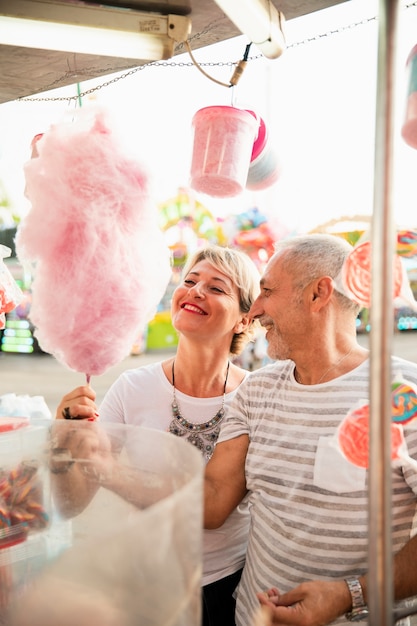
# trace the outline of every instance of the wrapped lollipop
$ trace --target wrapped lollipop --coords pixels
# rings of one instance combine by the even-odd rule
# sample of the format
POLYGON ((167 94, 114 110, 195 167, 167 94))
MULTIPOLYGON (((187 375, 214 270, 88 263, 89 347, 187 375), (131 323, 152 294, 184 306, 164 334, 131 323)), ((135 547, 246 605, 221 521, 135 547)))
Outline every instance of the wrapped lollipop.
POLYGON ((404 230, 397 233, 397 244, 396 251, 399 256, 407 258, 411 258, 417 256, 417 232, 409 230, 404 230))
POLYGON ((11 311, 21 302, 23 295, 21 291, 5 264, 3 260, 11 255, 11 249, 4 245, 0 244, 0 329, 5 328, 5 314, 11 311))
POLYGON ((417 417, 417 389, 414 384, 404 379, 402 375, 398 374, 394 379, 391 386, 392 410, 392 419, 394 423, 403 425, 408 424, 417 417))
MULTIPOLYGON (((365 468, 369 468, 369 405, 362 404, 351 410, 340 424, 337 435, 337 442, 339 449, 347 460, 354 465, 358 467, 365 468)), ((409 456, 402 426, 391 420, 391 446, 390 451, 391 461, 393 465, 410 465, 417 468, 417 461, 409 456)))
MULTIPOLYGON (((369 464, 369 404, 363 404, 350 411, 339 426, 337 437, 339 448, 347 460, 358 467, 368 468, 369 464)), ((400 459, 400 449, 405 444, 403 434, 402 427, 396 424, 392 423, 391 428, 391 460, 395 461, 400 459)))
MULTIPOLYGON (((342 279, 344 293, 351 299, 361 305, 362 307, 369 308, 371 304, 371 241, 365 241, 355 246, 346 259, 343 266, 341 279, 342 279)), ((400 295, 403 282, 403 268, 400 257, 395 254, 393 264, 393 299, 400 295)))
POLYGON ((149 198, 147 174, 135 160, 127 156, 109 128, 103 110, 87 109, 78 112, 75 119, 55 125, 36 141, 36 156, 25 165, 26 193, 32 207, 17 231, 16 246, 19 259, 33 268, 32 302, 29 316, 35 327, 35 335, 42 349, 73 370, 89 375, 100 375, 127 356, 137 336, 153 316, 168 284, 171 274, 170 253, 157 222, 157 212, 149 198))

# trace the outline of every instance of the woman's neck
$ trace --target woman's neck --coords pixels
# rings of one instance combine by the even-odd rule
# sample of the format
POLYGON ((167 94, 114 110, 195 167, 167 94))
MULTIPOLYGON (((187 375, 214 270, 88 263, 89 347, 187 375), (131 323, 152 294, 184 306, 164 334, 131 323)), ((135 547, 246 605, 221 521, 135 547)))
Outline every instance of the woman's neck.
POLYGON ((230 362, 230 354, 226 351, 206 350, 187 350, 179 345, 176 356, 163 363, 163 369, 168 380, 172 385, 172 363, 174 362, 175 385, 176 389, 188 395, 199 397, 217 397, 223 394, 224 386, 228 365, 230 363, 227 381, 226 392, 234 390, 242 381, 245 375, 245 371, 230 362))

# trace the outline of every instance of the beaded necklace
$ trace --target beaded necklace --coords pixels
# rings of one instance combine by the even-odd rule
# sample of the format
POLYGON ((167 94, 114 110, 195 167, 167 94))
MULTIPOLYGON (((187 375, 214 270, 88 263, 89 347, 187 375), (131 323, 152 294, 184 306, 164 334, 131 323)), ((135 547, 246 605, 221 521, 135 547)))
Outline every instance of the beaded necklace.
POLYGON ((171 406, 173 418, 168 429, 168 431, 177 436, 184 437, 201 451, 207 460, 211 458, 220 430, 220 423, 224 416, 225 412, 224 408, 225 404, 225 398, 230 362, 228 362, 224 384, 223 393, 223 397, 221 406, 214 416, 206 422, 200 424, 191 422, 186 419, 182 416, 176 396, 175 379, 174 367, 175 359, 172 365, 172 376, 173 398, 171 406))

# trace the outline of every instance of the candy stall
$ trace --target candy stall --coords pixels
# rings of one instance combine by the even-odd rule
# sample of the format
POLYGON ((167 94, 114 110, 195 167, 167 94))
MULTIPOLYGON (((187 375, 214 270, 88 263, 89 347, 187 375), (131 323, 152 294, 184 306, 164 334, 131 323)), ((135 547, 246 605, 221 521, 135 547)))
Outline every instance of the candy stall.
MULTIPOLYGON (((24 42, 1 43, 5 58, 13 51, 17 70, 0 87, 0 101, 23 100, 53 86, 78 85, 77 81, 119 72, 106 87, 148 66, 166 69, 166 60, 188 49, 192 67, 211 79, 191 51, 242 33, 250 38, 242 60, 213 65, 234 67, 230 82, 211 81, 227 88, 228 97, 201 103, 197 79, 184 99, 197 102, 190 124, 193 132, 189 183, 161 205, 152 197, 148 165, 152 160, 148 144, 134 123, 135 150, 142 147, 146 158, 140 163, 118 140, 104 109, 93 100, 84 108, 79 90, 74 110, 66 105, 63 117, 33 139, 33 154, 24 169, 25 197, 31 207, 20 224, 15 240, 18 259, 30 276, 30 283, 9 274, 8 249, 0 246, 0 354, 44 352, 81 377, 86 385, 133 353, 176 349, 177 337, 170 319, 170 300, 189 252, 208 241, 245 249, 262 270, 273 253, 276 239, 293 235, 271 220, 271 208, 313 213, 331 200, 331 174, 315 178, 312 158, 305 173, 307 147, 313 145, 318 163, 336 153, 343 181, 334 200, 348 204, 350 188, 359 187, 359 176, 343 164, 346 117, 340 115, 333 128, 339 144, 324 143, 321 122, 310 137, 301 124, 316 95, 329 114, 340 111, 348 90, 340 90, 339 104, 326 100, 317 85, 324 74, 321 65, 312 90, 308 71, 285 77, 286 67, 278 76, 275 98, 265 109, 280 122, 273 124, 254 104, 237 99, 237 83, 248 63, 252 42, 267 59, 279 58, 285 46, 282 9, 291 18, 337 5, 354 4, 340 0, 291 1, 274 1, 178 0, 181 15, 174 15, 171 1, 161 0, 151 15, 138 10, 138 1, 105 3, 56 0, 2 1, 3 16, 34 5, 51 22, 50 5, 60 12, 88 10, 109 20, 116 11, 125 27, 128 15, 140 13, 139 30, 126 27, 122 51, 109 48, 113 23, 108 20, 101 50, 80 49, 80 36, 73 36, 62 50, 24 42), (291 114, 297 119, 293 137, 283 137, 282 151, 299 146, 291 164, 299 183, 274 192, 283 172, 269 131, 285 126, 285 96, 300 83, 305 90, 291 114), (226 202, 250 191, 253 202, 217 220, 207 197, 226 202), (270 214, 265 213, 258 198, 270 200, 270 214), (304 204, 299 187, 312 192, 304 204), (136 39, 134 51, 126 45, 131 36, 136 39), (286 204, 285 191, 294 197, 286 204)), ((178 437, 142 428, 24 415, 11 412, 0 417, 0 626, 197 626, 201 620, 203 462, 199 452, 178 437)), ((415 471, 416 462, 404 448, 403 425, 415 427, 417 390, 401 376, 391 377, 392 333, 417 330, 417 231, 393 223, 394 114, 397 37, 397 1, 382 0, 369 20, 378 24, 374 165, 373 204, 367 196, 362 203, 373 212, 366 228, 332 230, 354 246, 341 274, 333 278, 336 289, 363 308, 356 330, 369 333, 370 361, 369 405, 360 400, 344 418, 329 446, 369 479, 368 507, 369 541, 367 596, 371 626, 391 626, 395 618, 390 528, 391 465, 415 471)), ((179 161, 186 136, 163 129, 164 112, 184 95, 178 84, 163 89, 155 99, 159 127, 149 122, 154 138, 163 139, 159 153, 161 161, 168 146, 179 161)), ((401 137, 410 149, 417 149, 417 46, 413 46, 407 61, 408 83, 401 137)), ((129 99, 135 122, 148 95, 146 87, 129 99)), ((365 116, 365 106, 348 114, 359 123, 365 116)), ((319 43, 324 37, 315 34, 294 44, 319 43)), ((339 59, 332 76, 348 74, 339 59)), ((349 29, 342 27, 328 33, 344 37, 349 29)), ((67 18, 64 31, 76 26, 67 18)), ((356 153, 362 151, 360 133, 356 153)))

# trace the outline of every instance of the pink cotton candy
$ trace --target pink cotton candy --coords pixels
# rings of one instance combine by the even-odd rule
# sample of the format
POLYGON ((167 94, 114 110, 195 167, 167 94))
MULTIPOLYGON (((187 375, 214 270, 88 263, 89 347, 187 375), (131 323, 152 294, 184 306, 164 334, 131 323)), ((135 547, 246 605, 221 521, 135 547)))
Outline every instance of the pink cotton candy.
POLYGON ((30 262, 33 266, 32 300, 30 319, 36 328, 35 333, 41 347, 71 369, 90 375, 100 375, 128 355, 137 336, 154 314, 167 286, 171 273, 169 249, 157 224, 157 208, 149 199, 147 175, 136 161, 126 156, 107 125, 103 111, 79 110, 75 120, 52 126, 37 143, 38 155, 25 165, 26 193, 32 208, 19 226, 16 241, 17 254, 22 263, 30 262))

